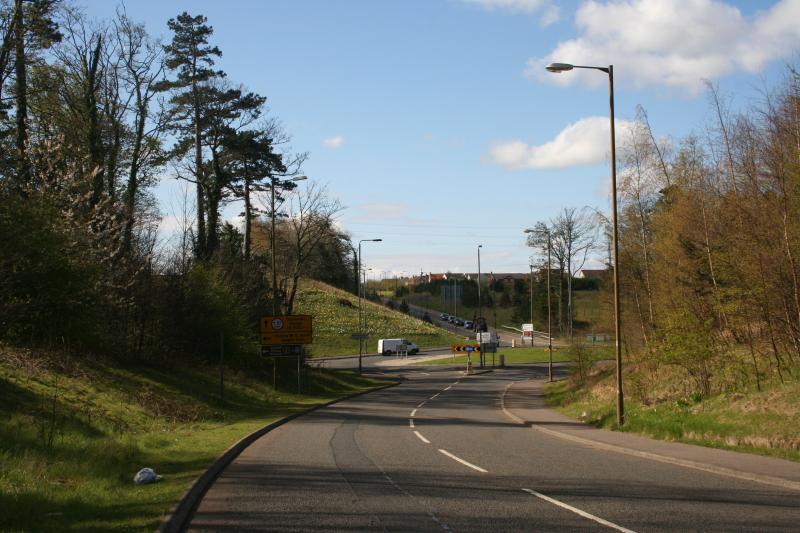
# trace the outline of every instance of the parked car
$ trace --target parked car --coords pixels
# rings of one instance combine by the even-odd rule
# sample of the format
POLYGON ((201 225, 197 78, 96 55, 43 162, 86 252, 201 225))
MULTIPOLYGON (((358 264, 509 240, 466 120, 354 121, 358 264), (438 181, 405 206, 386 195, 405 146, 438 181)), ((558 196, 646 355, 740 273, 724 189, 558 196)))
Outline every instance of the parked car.
POLYGON ((378 352, 386 356, 397 354, 399 352, 404 351, 409 355, 416 355, 419 351, 419 347, 414 343, 402 338, 397 338, 393 339, 380 339, 378 342, 378 352))
POLYGON ((468 320, 464 322, 464 328, 472 330, 474 328, 474 324, 472 321, 468 320))
POLYGON ((456 319, 454 322, 455 325, 460 327, 465 325, 463 324, 465 324, 464 320, 460 319, 461 318, 456 318, 456 319))
POLYGON ((440 320, 447 321, 449 318, 451 316, 445 313, 442 313, 440 316, 440 320))

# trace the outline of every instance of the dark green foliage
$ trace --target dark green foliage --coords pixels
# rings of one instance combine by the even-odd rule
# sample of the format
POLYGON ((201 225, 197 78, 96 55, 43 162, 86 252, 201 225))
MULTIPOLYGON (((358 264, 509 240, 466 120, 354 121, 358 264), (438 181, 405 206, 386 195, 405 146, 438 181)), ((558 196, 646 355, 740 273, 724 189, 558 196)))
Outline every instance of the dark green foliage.
POLYGON ((91 326, 96 318, 94 305, 95 297, 91 282, 94 269, 80 262, 81 253, 76 243, 72 243, 62 228, 54 208, 34 196, 23 201, 16 194, 0 188, 0 337, 21 341, 41 339, 57 342, 78 336, 85 339, 94 330, 91 326))

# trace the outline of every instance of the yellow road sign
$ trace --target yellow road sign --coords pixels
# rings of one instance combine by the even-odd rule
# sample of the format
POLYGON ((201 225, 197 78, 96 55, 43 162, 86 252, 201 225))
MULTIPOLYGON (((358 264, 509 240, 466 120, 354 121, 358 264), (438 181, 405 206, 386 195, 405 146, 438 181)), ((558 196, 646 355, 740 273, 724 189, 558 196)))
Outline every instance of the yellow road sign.
POLYGON ((313 340, 313 327, 311 315, 288 315, 286 316, 270 316, 262 317, 261 322, 261 345, 290 345, 311 344, 313 340))

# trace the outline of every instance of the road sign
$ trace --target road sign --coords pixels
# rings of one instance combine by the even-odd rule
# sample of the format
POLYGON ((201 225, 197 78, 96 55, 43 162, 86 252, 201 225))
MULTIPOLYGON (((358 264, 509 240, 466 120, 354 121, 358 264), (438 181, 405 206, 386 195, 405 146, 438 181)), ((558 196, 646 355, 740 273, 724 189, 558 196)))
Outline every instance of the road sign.
POLYGON ((270 316, 262 317, 261 322, 261 345, 294 345, 311 344, 313 340, 313 327, 311 315, 287 315, 285 316, 270 316))
POLYGON ((457 353, 480 352, 480 345, 476 344, 472 345, 473 344, 464 344, 460 345, 454 344, 451 347, 451 353, 457 353))
POLYGON ((302 345, 269 345, 261 347, 261 353, 262 357, 298 356, 302 354, 302 345))

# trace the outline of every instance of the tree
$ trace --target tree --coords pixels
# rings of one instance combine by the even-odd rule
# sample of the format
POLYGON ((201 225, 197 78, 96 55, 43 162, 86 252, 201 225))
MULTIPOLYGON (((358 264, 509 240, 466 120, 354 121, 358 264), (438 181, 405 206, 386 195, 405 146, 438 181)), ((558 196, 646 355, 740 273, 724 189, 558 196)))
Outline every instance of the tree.
POLYGON ((573 335, 573 320, 572 279, 583 267, 596 241, 597 226, 591 213, 587 208, 579 210, 575 208, 564 208, 552 222, 553 229, 551 235, 551 239, 553 243, 553 248, 563 250, 563 259, 566 269, 567 291, 567 333, 571 339, 573 335))
MULTIPOLYGON (((4 83, 8 74, 6 68, 13 48, 14 57, 13 72, 15 80, 14 90, 16 107, 15 112, 16 181, 19 189, 23 190, 31 184, 31 177, 28 153, 29 132, 28 127, 28 69, 30 64, 37 59, 37 53, 62 39, 53 15, 59 0, 14 0, 13 16, 7 25, 0 53, 0 81, 4 83)), ((0 96, 2 91, 2 84, 0 84, 0 96)))
POLYGON ((281 224, 277 235, 273 237, 279 239, 281 253, 280 262, 283 272, 279 282, 281 295, 283 294, 283 308, 287 315, 292 313, 300 278, 308 272, 311 260, 322 243, 341 238, 340 234, 334 226, 334 218, 342 210, 341 203, 330 197, 324 187, 312 182, 291 197, 287 217, 281 224))
POLYGON ((124 11, 120 11, 114 27, 121 66, 120 76, 121 82, 132 97, 132 126, 133 134, 127 183, 123 197, 125 212, 125 225, 122 248, 123 253, 127 253, 130 249, 135 221, 135 212, 136 202, 143 179, 148 177, 164 162, 164 155, 161 149, 161 140, 165 127, 166 115, 160 107, 154 114, 151 108, 163 78, 164 68, 163 48, 148 36, 143 25, 135 23, 128 18, 124 11))
POLYGON ((192 149, 194 182, 196 186, 196 215, 197 219, 196 254, 199 258, 207 257, 207 240, 205 214, 205 198, 206 182, 204 168, 202 142, 202 116, 204 109, 204 104, 201 94, 201 84, 223 75, 220 71, 213 70, 214 58, 223 55, 218 47, 207 44, 214 29, 206 24, 207 20, 203 15, 192 16, 185 12, 167 22, 168 27, 173 33, 172 42, 164 47, 166 58, 165 66, 176 73, 176 79, 159 85, 160 90, 172 90, 172 95, 170 99, 172 122, 173 127, 180 137, 173 151, 180 156, 192 149))

